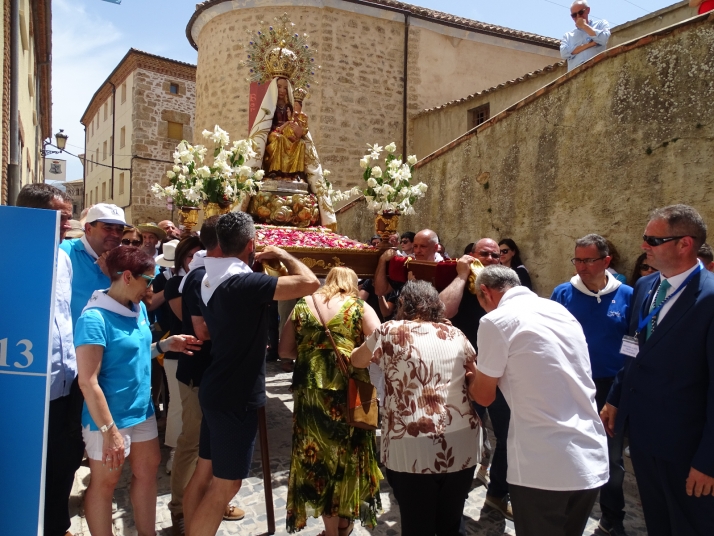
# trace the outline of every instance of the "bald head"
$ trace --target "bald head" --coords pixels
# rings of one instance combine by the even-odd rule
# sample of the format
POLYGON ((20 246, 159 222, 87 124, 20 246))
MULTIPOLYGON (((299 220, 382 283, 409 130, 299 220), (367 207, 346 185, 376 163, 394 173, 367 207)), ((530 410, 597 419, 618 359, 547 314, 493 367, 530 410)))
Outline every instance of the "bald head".
POLYGON ((423 229, 415 235, 413 243, 413 249, 416 260, 429 261, 434 261, 438 243, 438 238, 436 233, 429 229, 423 229))
POLYGON ((472 251, 472 256, 478 259, 484 266, 500 264, 500 249, 497 242, 495 240, 488 238, 483 238, 478 241, 475 244, 472 251))

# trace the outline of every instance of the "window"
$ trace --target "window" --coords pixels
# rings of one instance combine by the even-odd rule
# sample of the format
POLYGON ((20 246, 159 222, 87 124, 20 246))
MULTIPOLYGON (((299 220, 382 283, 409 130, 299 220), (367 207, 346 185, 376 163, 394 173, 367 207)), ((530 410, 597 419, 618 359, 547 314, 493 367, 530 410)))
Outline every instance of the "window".
POLYGON ((90 204, 90 199, 89 194, 85 194, 85 206, 87 206, 87 208, 90 204))
POLYGON ((119 176, 119 193, 120 195, 124 194, 124 183, 125 185, 124 173, 120 173, 119 176))
POLYGON ((179 140, 183 140, 183 124, 179 123, 168 121, 168 125, 167 134, 168 138, 179 140))
POLYGON ((175 94, 178 95, 179 93, 179 87, 177 83, 171 83, 169 89, 171 94, 175 94))
POLYGON ((105 102, 103 106, 103 120, 106 121, 108 116, 108 102, 105 102))
POLYGON ((115 98, 114 94, 110 97, 110 101, 109 114, 112 115, 113 115, 114 107, 114 102, 115 98))
POLYGON ((110 136, 109 143, 109 152, 110 156, 113 156, 114 152, 113 150, 114 148, 113 136, 110 136))
POLYGON ((107 156, 107 141, 105 141, 103 142, 102 159, 105 160, 106 160, 107 156))
POLYGON ((96 152, 95 165, 99 165, 97 164, 99 161, 99 148, 97 148, 96 152))
POLYGON ((121 86, 121 102, 122 104, 125 103, 126 99, 126 83, 123 83, 121 86))
POLYGON ((124 148, 125 147, 126 137, 126 131, 125 127, 122 127, 120 130, 120 148, 124 148))
POLYGON ((92 120, 91 127, 91 136, 95 135, 94 134, 94 123, 92 120))
POLYGON ((90 191, 89 196, 89 204, 86 206, 91 206, 93 203, 93 193, 94 192, 90 191))
POLYGON ((74 215, 78 214, 78 206, 75 202, 72 209, 74 215))
POLYGON ((99 122, 100 120, 99 113, 97 113, 96 118, 96 126, 98 130, 99 127, 99 122))
POLYGON ((469 130, 470 130, 483 123, 490 118, 490 105, 491 104, 487 103, 476 108, 472 109, 468 111, 468 126, 469 130))
POLYGON ((99 202, 98 190, 98 186, 96 186, 94 192, 95 202, 99 202))
POLYGON ((103 203, 106 199, 106 182, 103 182, 102 185, 102 201, 103 203))

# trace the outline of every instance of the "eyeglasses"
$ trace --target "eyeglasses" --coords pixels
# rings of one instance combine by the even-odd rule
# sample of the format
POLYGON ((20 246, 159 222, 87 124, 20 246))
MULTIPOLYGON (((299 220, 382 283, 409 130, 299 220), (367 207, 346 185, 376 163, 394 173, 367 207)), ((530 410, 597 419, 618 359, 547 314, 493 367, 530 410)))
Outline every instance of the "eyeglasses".
MULTIPOLYGON (((144 279, 147 281, 146 288, 149 288, 152 284, 155 278, 156 277, 150 277, 146 275, 140 273, 138 277, 135 276, 136 280, 139 277, 144 279)), ((118 270, 117 274, 122 276, 124 272, 118 270)))
POLYGON ((486 258, 490 257, 494 259, 500 259, 500 253, 494 253, 485 251, 476 252, 478 256, 486 258))
POLYGON ((655 268, 645 263, 642 264, 641 264, 639 269, 642 271, 652 270, 655 268))
POLYGON ((121 240, 122 245, 127 246, 131 245, 137 247, 141 246, 142 245, 142 241, 140 240, 136 240, 122 239, 122 242, 121 240))
MULTIPOLYGON (((680 236, 664 237, 656 237, 645 235, 642 236, 644 242, 653 247, 657 247, 667 242, 680 239, 689 235, 680 236)), ((696 238, 695 236, 691 238, 696 238)))
POLYGON ((575 20, 578 16, 582 17, 585 14, 586 10, 587 9, 582 9, 577 12, 571 13, 571 17, 575 20))
POLYGON ((604 259, 606 257, 601 257, 597 258, 592 258, 586 259, 572 258, 570 262, 574 265, 585 264, 583 265, 589 266, 600 260, 604 259))
POLYGON ((410 243, 410 240, 406 239, 402 239, 401 242, 401 244, 406 244, 410 243))
POLYGON ((500 252, 501 255, 505 255, 509 253, 510 251, 510 249, 506 249, 508 248, 504 249, 501 249, 500 252))

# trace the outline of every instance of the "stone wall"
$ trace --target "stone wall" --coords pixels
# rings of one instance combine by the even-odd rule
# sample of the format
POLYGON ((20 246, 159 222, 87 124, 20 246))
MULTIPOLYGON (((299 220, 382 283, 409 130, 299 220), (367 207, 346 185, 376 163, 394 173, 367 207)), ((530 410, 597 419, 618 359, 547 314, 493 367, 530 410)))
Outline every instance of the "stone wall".
POLYGON ((155 222, 169 218, 172 214, 166 207, 165 201, 155 199, 150 190, 152 185, 157 182, 168 184, 166 173, 173 165, 172 155, 177 145, 181 140, 167 138, 169 121, 183 124, 183 139, 192 140, 194 136, 195 83, 187 80, 181 80, 168 74, 162 74, 145 69, 137 69, 134 73, 133 81, 132 152, 133 158, 131 180, 131 205, 128 217, 132 223, 155 222), (171 82, 179 84, 179 94, 171 94, 169 87, 171 82))
MULTIPOLYGON (((311 97, 305 102, 304 110, 310 119, 310 128, 324 167, 332 171, 331 181, 341 188, 356 183, 360 178, 359 158, 365 153, 367 142, 385 144, 394 140, 401 149, 403 136, 404 72, 404 16, 398 13, 354 3, 302 1, 291 5, 275 0, 260 3, 260 7, 242 7, 236 2, 219 4, 202 13, 192 35, 198 47, 196 133, 219 124, 235 139, 248 136, 248 86, 246 69, 240 66, 247 53, 243 47, 250 39, 249 33, 261 29, 261 21, 272 24, 274 18, 287 12, 298 31, 308 33, 317 50, 316 61, 320 66, 311 97)), ((408 109, 410 114, 464 94, 469 90, 487 88, 504 77, 516 77, 524 71, 537 69, 553 62, 554 49, 504 38, 463 31, 415 20, 410 26, 408 65, 408 109), (481 63, 487 56, 489 66, 481 63)))
POLYGON ((629 275, 640 252, 642 234, 651 209, 678 202, 694 205, 710 223, 714 220, 714 152, 711 145, 714 138, 714 88, 711 82, 714 71, 714 15, 688 21, 646 37, 633 44, 608 50, 595 60, 559 78, 548 89, 518 103, 513 111, 502 113, 418 164, 413 178, 430 184, 426 198, 417 204, 417 216, 404 218, 399 228, 433 227, 443 238, 449 251, 457 251, 479 237, 513 238, 521 248, 538 293, 547 297, 556 285, 570 278, 574 270, 570 263, 575 239, 593 231, 610 239, 624 260, 616 269, 629 275))

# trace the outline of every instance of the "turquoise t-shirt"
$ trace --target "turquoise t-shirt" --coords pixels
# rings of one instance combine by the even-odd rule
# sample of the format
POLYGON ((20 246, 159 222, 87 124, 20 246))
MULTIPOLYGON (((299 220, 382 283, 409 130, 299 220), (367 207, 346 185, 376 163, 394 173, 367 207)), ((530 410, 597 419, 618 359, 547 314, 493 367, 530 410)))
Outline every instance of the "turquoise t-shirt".
MULTIPOLYGON (((91 308, 82 313, 77 323, 74 334, 75 346, 90 345, 98 345, 104 347, 104 351, 98 381, 106 399, 115 424, 118 429, 126 428, 141 423, 155 413, 151 397, 151 348, 152 338, 145 306, 141 303, 138 317, 122 315, 103 308, 91 308)), ((90 430, 99 430, 89 412, 85 401, 83 408, 82 419, 82 426, 90 425, 90 430)))
POLYGON ((68 254, 72 263, 73 276, 72 281, 72 297, 71 304, 72 322, 75 329, 79 318, 94 291, 109 288, 111 281, 101 270, 92 256, 88 253, 80 239, 64 240, 59 246, 68 254))

